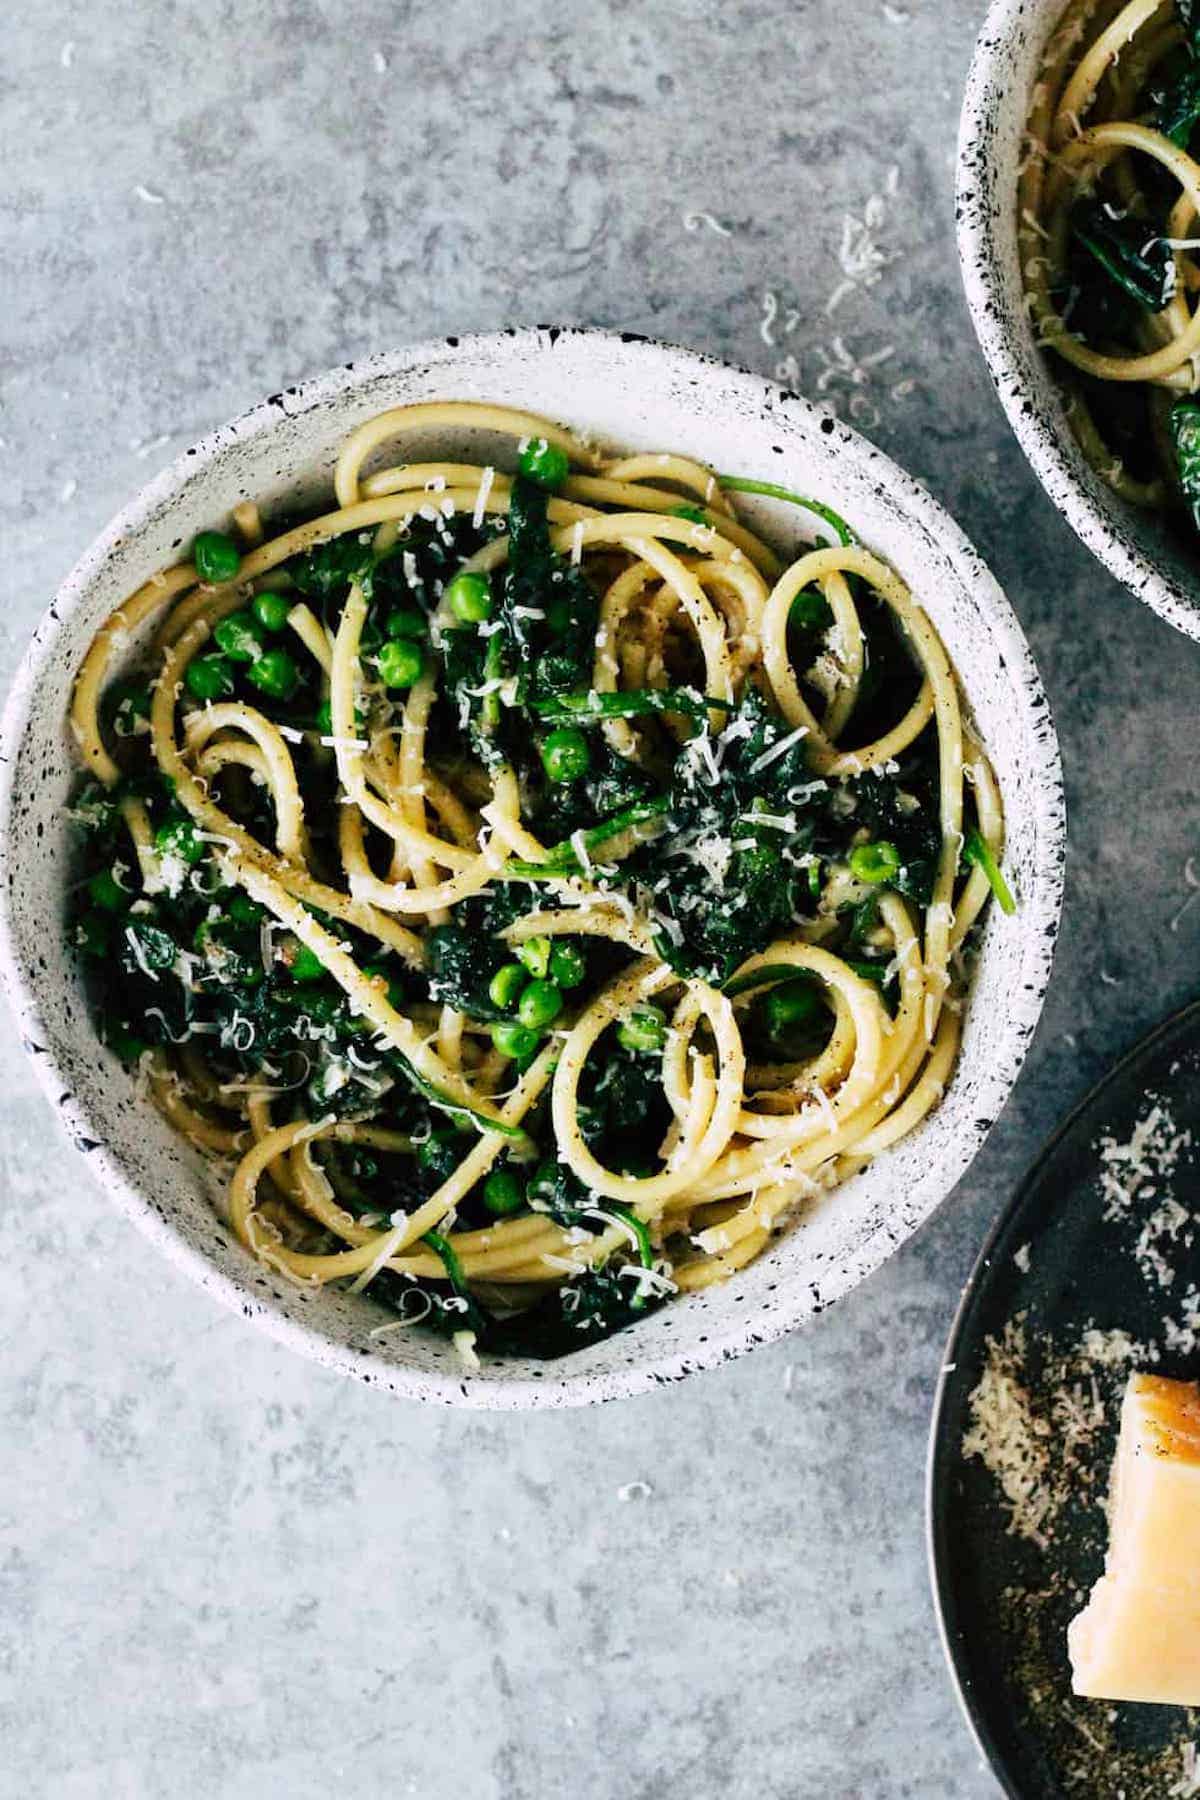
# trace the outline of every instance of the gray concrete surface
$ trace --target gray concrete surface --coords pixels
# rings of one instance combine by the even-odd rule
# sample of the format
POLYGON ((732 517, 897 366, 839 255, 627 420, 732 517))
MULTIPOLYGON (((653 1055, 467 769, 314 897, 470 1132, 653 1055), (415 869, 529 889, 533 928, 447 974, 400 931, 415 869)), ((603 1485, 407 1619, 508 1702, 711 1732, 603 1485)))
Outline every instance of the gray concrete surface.
POLYGON ((802 387, 851 403, 883 445, 933 487, 993 561, 1030 634, 1059 718, 1073 812, 1069 899, 1057 975, 1027 1076, 975 1169, 935 1222, 874 1279, 803 1335, 680 1389, 589 1415, 479 1420, 393 1404, 286 1356, 183 1284, 115 1214, 60 1144, 11 1036, 0 1028, 0 1789, 5 1800, 280 1800, 469 1794, 476 1800, 974 1800, 989 1793, 944 1676, 926 1587, 920 1491, 928 1413, 944 1335, 979 1237, 1043 1135, 1118 1051, 1196 988, 1200 906, 1183 914, 1185 860, 1197 845, 1194 805, 1200 654, 1116 589, 1044 502, 1006 429, 972 341, 954 263, 951 193, 957 107, 981 0, 693 0, 412 4, 410 0, 43 0, 0 21, 0 673, 6 676, 58 580, 104 520, 173 450, 264 393, 338 361, 422 335, 534 319, 606 322, 688 341, 769 372, 794 355, 802 387), (896 190, 874 235, 893 262, 829 313, 843 228, 896 168, 896 190), (861 388, 826 374, 842 342, 855 360, 892 347, 861 388))

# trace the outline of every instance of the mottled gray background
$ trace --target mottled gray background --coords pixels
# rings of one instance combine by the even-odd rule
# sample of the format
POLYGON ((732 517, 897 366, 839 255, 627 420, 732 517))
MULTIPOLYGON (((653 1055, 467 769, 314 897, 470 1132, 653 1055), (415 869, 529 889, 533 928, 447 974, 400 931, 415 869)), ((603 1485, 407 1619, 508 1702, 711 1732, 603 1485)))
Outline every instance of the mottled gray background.
POLYGON ((1123 595, 1077 544, 1035 486, 991 396, 960 295, 952 232, 952 146, 980 0, 693 0, 412 4, 410 0, 42 0, 0 24, 0 672, 6 677, 60 578, 108 516, 176 449, 260 396, 326 366, 419 336, 528 320, 598 321, 683 340, 769 372, 794 355, 803 389, 835 399, 947 503, 993 563, 1029 632, 1058 716, 1073 814, 1068 911, 1046 1019, 1018 1092, 969 1178, 919 1239, 811 1330, 685 1387, 589 1414, 479 1419, 394 1403, 288 1357, 170 1273, 80 1172, 7 1035, 0 1080, 0 1788, 5 1800, 246 1800, 468 1794, 475 1800, 973 1800, 991 1793, 951 1699, 926 1590, 921 1477, 932 1389, 957 1295, 982 1233, 1045 1133, 1121 1049, 1196 989, 1200 905, 1181 916, 1194 819, 1200 653, 1123 595), (897 169, 877 237, 891 264, 830 312, 845 214, 858 215, 897 169), (854 361, 894 347, 859 388, 846 381, 838 339, 854 361))

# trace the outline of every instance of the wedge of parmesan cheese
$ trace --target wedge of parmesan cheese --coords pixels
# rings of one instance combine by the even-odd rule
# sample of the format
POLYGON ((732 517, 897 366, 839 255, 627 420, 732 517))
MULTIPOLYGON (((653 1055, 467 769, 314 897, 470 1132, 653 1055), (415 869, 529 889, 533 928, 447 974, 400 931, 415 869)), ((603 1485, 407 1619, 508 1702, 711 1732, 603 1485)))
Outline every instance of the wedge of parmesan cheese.
POLYGON ((1200 1385, 1135 1374, 1126 1388, 1111 1494, 1110 1540, 1105 1572, 1067 1633, 1075 1691, 1078 1695, 1105 1699, 1181 1705, 1200 1705, 1200 1385))

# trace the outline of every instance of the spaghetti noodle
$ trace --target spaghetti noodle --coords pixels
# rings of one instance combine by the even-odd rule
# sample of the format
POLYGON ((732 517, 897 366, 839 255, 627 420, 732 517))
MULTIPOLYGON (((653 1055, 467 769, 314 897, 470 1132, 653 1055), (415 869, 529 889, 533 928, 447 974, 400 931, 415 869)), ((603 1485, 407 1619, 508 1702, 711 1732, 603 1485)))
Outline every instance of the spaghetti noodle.
POLYGON ((198 1151, 229 1166, 228 1220, 249 1253, 300 1283, 347 1282, 454 1336, 461 1348, 557 1355, 743 1267, 802 1206, 917 1125, 942 1094, 957 1047, 969 936, 994 890, 1004 905, 1001 801, 936 632, 896 574, 815 503, 805 516, 838 540, 787 565, 734 514, 736 482, 673 454, 608 458, 567 430, 503 408, 447 402, 389 412, 354 431, 336 464, 334 509, 275 528, 249 503, 234 515, 239 538, 202 532, 189 560, 140 587, 99 632, 76 679, 71 721, 86 777, 74 808, 87 848, 72 924, 109 1046, 143 1074, 149 1095, 198 1151), (510 438, 514 471, 477 463, 380 461, 415 428, 510 438))

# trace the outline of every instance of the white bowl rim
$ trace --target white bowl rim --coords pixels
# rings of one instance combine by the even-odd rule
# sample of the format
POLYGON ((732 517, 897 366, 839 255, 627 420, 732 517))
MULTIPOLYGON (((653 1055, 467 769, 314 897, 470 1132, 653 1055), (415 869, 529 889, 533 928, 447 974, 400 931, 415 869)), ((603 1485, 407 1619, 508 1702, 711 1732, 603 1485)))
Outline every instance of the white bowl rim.
MULTIPOLYGON (((995 241, 996 213, 992 200, 998 173, 991 150, 993 126, 999 107, 1014 87, 1004 63, 1016 38, 1031 26, 1030 0, 991 0, 973 52, 960 116, 956 184, 956 228, 962 280, 976 335, 1004 411, 1025 455, 1053 503, 1100 562, 1140 600, 1184 634, 1200 640, 1200 572, 1191 586, 1172 577, 1147 554, 1133 547, 1115 523, 1118 497, 1110 510, 1081 484, 1077 460, 1081 456, 1070 434, 1028 389, 1028 366, 1016 350, 1021 333, 1006 301, 1000 255, 995 241)), ((1067 0, 1056 0, 1050 25, 1066 10, 1067 0)), ((1046 392, 1052 391, 1052 377, 1046 367, 1046 392)))
MULTIPOLYGON (((829 411, 738 364, 668 341, 604 327, 535 325, 457 334, 388 350, 326 370, 256 404, 180 453, 110 520, 66 577, 37 626, 17 669, 0 722, 0 984, 19 1023, 22 1045, 69 1141, 121 1212, 185 1275, 269 1337, 320 1364, 401 1397, 484 1410, 517 1410, 588 1405, 647 1392, 775 1341, 812 1316, 813 1309, 799 1283, 791 1305, 779 1303, 765 1322, 751 1314, 734 1326, 650 1361, 603 1372, 478 1382, 378 1361, 269 1306, 248 1307, 246 1286, 222 1271, 157 1212, 124 1170, 82 1103, 69 1088, 49 1046, 35 1041, 41 1027, 36 987, 19 954, 11 906, 10 827, 18 755, 43 664, 115 543, 131 535, 197 471, 227 452, 232 440, 255 435, 277 421, 284 398, 288 415, 326 405, 374 380, 458 350, 573 337, 631 344, 700 375, 712 371, 821 425, 829 411)), ((954 561, 965 583, 986 585, 989 626, 1032 709, 1040 708, 1046 725, 1038 746, 1043 854, 1027 921, 1026 990, 1013 996, 1008 1036, 1013 1046, 1006 1073, 986 1072, 978 1093, 988 1118, 982 1130, 974 1125, 938 1204, 943 1204, 985 1140, 1016 1083, 1041 1012, 1050 977, 1062 906, 1066 839, 1066 814, 1060 750, 1039 671, 1010 602, 958 525, 922 484, 839 419, 837 454, 871 458, 874 476, 954 561)), ((821 1311, 885 1262, 896 1246, 883 1242, 872 1257, 825 1275, 821 1311)))

